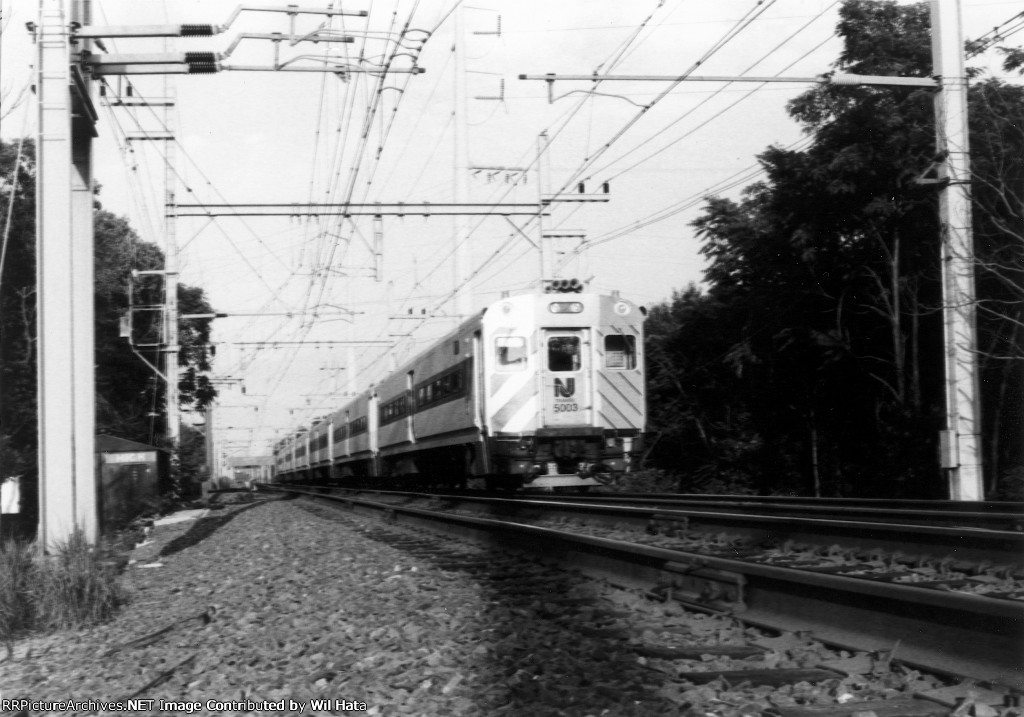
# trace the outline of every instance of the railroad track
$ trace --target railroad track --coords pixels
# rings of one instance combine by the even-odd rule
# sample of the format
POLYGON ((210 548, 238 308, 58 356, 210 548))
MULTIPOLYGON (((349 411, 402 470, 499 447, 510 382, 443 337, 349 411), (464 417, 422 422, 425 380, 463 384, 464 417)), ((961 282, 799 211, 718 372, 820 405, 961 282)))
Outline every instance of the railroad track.
MULTIPOLYGON (((514 500, 545 503, 554 500, 584 504, 626 506, 672 510, 759 516, 770 514, 780 517, 804 517, 843 520, 974 528, 1024 532, 1024 502, 986 502, 817 498, 777 496, 742 496, 614 493, 562 494, 524 492, 515 494, 514 500)), ((405 491, 364 491, 364 494, 404 496, 437 496, 468 501, 486 498, 509 498, 507 494, 488 494, 472 491, 447 491, 440 493, 405 491)))
POLYGON ((686 494, 647 494, 615 493, 553 494, 549 492, 522 492, 514 494, 447 490, 443 492, 331 489, 315 486, 295 485, 310 490, 327 490, 369 495, 405 497, 441 497, 452 500, 475 501, 504 499, 545 503, 558 500, 580 504, 626 506, 737 515, 819 518, 871 522, 886 522, 1018 532, 1024 532, 1024 502, 987 502, 834 498, 815 498, 788 496, 733 496, 686 494))
MULTIPOLYGON (((796 633, 811 632, 821 641, 844 649, 882 654, 896 652, 900 663, 936 674, 965 677, 1016 690, 1024 690, 1024 675, 1021 671, 1021 646, 1024 642, 1024 594, 1011 590, 999 596, 957 591, 966 586, 977 592, 998 581, 1021 585, 1012 565, 1001 575, 982 573, 961 579, 949 568, 968 553, 936 566, 923 562, 901 573, 919 578, 919 582, 906 583, 893 574, 897 562, 875 555, 881 570, 862 574, 847 569, 837 552, 776 550, 771 560, 752 556, 738 541, 705 541, 704 550, 684 542, 694 525, 671 517, 656 525, 656 534, 643 533, 658 544, 644 543, 618 533, 579 530, 579 526, 542 526, 543 510, 569 510, 557 501, 529 501, 515 509, 503 498, 485 515, 458 507, 464 497, 378 495, 372 498, 289 488, 285 490, 360 512, 382 515, 385 521, 423 527, 543 556, 546 560, 624 585, 644 590, 653 597, 677 601, 691 607, 735 615, 751 626, 796 633)), ((975 542, 970 558, 1009 555, 1009 547, 1003 553, 975 542)), ((1021 540, 1019 533, 971 529, 968 535, 1000 532, 997 541, 1021 540)), ((919 532, 951 538, 947 528, 912 526, 919 532)), ((591 510, 608 511, 609 507, 585 501, 591 510)), ((834 530, 854 530, 850 520, 834 530)))
POLYGON ((543 519, 562 520, 614 527, 628 534, 630 526, 638 533, 631 538, 652 542, 645 534, 673 537, 685 534, 699 544, 710 540, 727 543, 721 551, 733 553, 767 545, 802 547, 812 551, 825 548, 835 554, 845 551, 853 564, 861 554, 915 565, 926 575, 928 566, 946 574, 954 567, 973 575, 1012 574, 1024 558, 1024 533, 1013 529, 1012 513, 931 509, 932 519, 925 524, 921 514, 908 521, 899 521, 900 510, 881 505, 870 509, 859 507, 856 514, 809 510, 809 505, 797 515, 779 514, 773 503, 767 503, 758 511, 733 509, 733 504, 721 500, 712 505, 699 501, 690 502, 673 496, 663 499, 620 498, 615 493, 601 496, 495 496, 469 492, 444 494, 386 491, 350 491, 308 487, 310 491, 355 495, 398 505, 422 505, 500 519, 533 522, 543 519))
MULTIPOLYGON (((769 511, 778 516, 827 518, 955 526, 1024 532, 1024 503, 994 501, 980 502, 894 499, 814 498, 790 496, 747 496, 606 493, 576 496, 577 501, 586 502, 612 501, 619 505, 658 506, 683 510, 698 510, 736 513, 763 514, 769 511)), ((523 498, 543 500, 545 496, 525 494, 523 498)))

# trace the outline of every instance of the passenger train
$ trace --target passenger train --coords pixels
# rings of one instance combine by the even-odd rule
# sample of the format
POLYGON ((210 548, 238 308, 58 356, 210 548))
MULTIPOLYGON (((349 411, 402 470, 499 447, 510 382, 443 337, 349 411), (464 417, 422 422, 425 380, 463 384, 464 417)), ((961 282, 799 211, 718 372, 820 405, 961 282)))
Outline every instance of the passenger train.
POLYGON ((550 281, 545 292, 500 299, 460 325, 456 330, 332 413, 282 439, 273 447, 277 482, 383 487, 453 486, 458 487, 548 488, 598 486, 631 469, 640 449, 646 415, 643 351, 643 308, 617 295, 583 293, 577 280, 550 281))

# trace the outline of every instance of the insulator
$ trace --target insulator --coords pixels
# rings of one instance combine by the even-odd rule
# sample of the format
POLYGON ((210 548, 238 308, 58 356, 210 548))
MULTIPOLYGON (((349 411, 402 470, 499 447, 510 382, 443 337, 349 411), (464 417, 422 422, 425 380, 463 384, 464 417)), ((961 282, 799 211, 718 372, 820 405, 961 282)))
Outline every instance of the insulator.
POLYGON ((191 51, 184 53, 185 62, 188 64, 199 64, 214 63, 217 61, 217 57, 216 53, 207 51, 191 51))
POLYGON ((602 191, 604 194, 608 194, 610 190, 610 185, 607 181, 602 184, 602 191))
POLYGON ((213 25, 207 24, 184 24, 180 26, 181 36, 186 37, 193 36, 211 36, 215 34, 213 25))
POLYGON ((194 64, 189 64, 189 74, 210 74, 218 72, 220 68, 217 63, 196 63, 194 64))
POLYGON ((578 293, 582 291, 582 283, 578 279, 574 278, 568 281, 569 290, 575 293, 578 293))
POLYGON ((585 186, 583 182, 579 182, 577 187, 578 191, 578 193, 582 194, 585 193, 585 186))

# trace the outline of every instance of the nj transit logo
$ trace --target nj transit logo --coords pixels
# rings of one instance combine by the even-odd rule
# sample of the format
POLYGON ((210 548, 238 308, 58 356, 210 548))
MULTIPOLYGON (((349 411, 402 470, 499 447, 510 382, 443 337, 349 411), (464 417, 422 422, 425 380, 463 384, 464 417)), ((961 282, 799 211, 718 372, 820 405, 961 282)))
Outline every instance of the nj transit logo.
POLYGON ((575 378, 568 378, 564 380, 555 377, 554 382, 554 395, 556 398, 561 397, 568 398, 573 396, 575 392, 575 378))

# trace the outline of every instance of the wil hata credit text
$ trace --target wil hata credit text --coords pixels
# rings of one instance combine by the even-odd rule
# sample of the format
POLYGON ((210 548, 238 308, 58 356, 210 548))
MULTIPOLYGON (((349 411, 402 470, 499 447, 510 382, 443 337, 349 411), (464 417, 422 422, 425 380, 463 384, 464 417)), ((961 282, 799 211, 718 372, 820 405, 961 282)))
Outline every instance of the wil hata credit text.
POLYGON ((110 702, 95 700, 67 700, 63 701, 12 699, 0 699, 0 712, 34 711, 45 712, 95 712, 164 711, 191 714, 200 712, 241 711, 255 712, 268 711, 288 711, 301 714, 308 706, 312 712, 336 710, 358 711, 367 709, 366 702, 334 699, 312 699, 307 702, 285 699, 275 701, 265 700, 234 700, 226 701, 210 699, 205 701, 172 701, 160 699, 133 699, 110 702))

